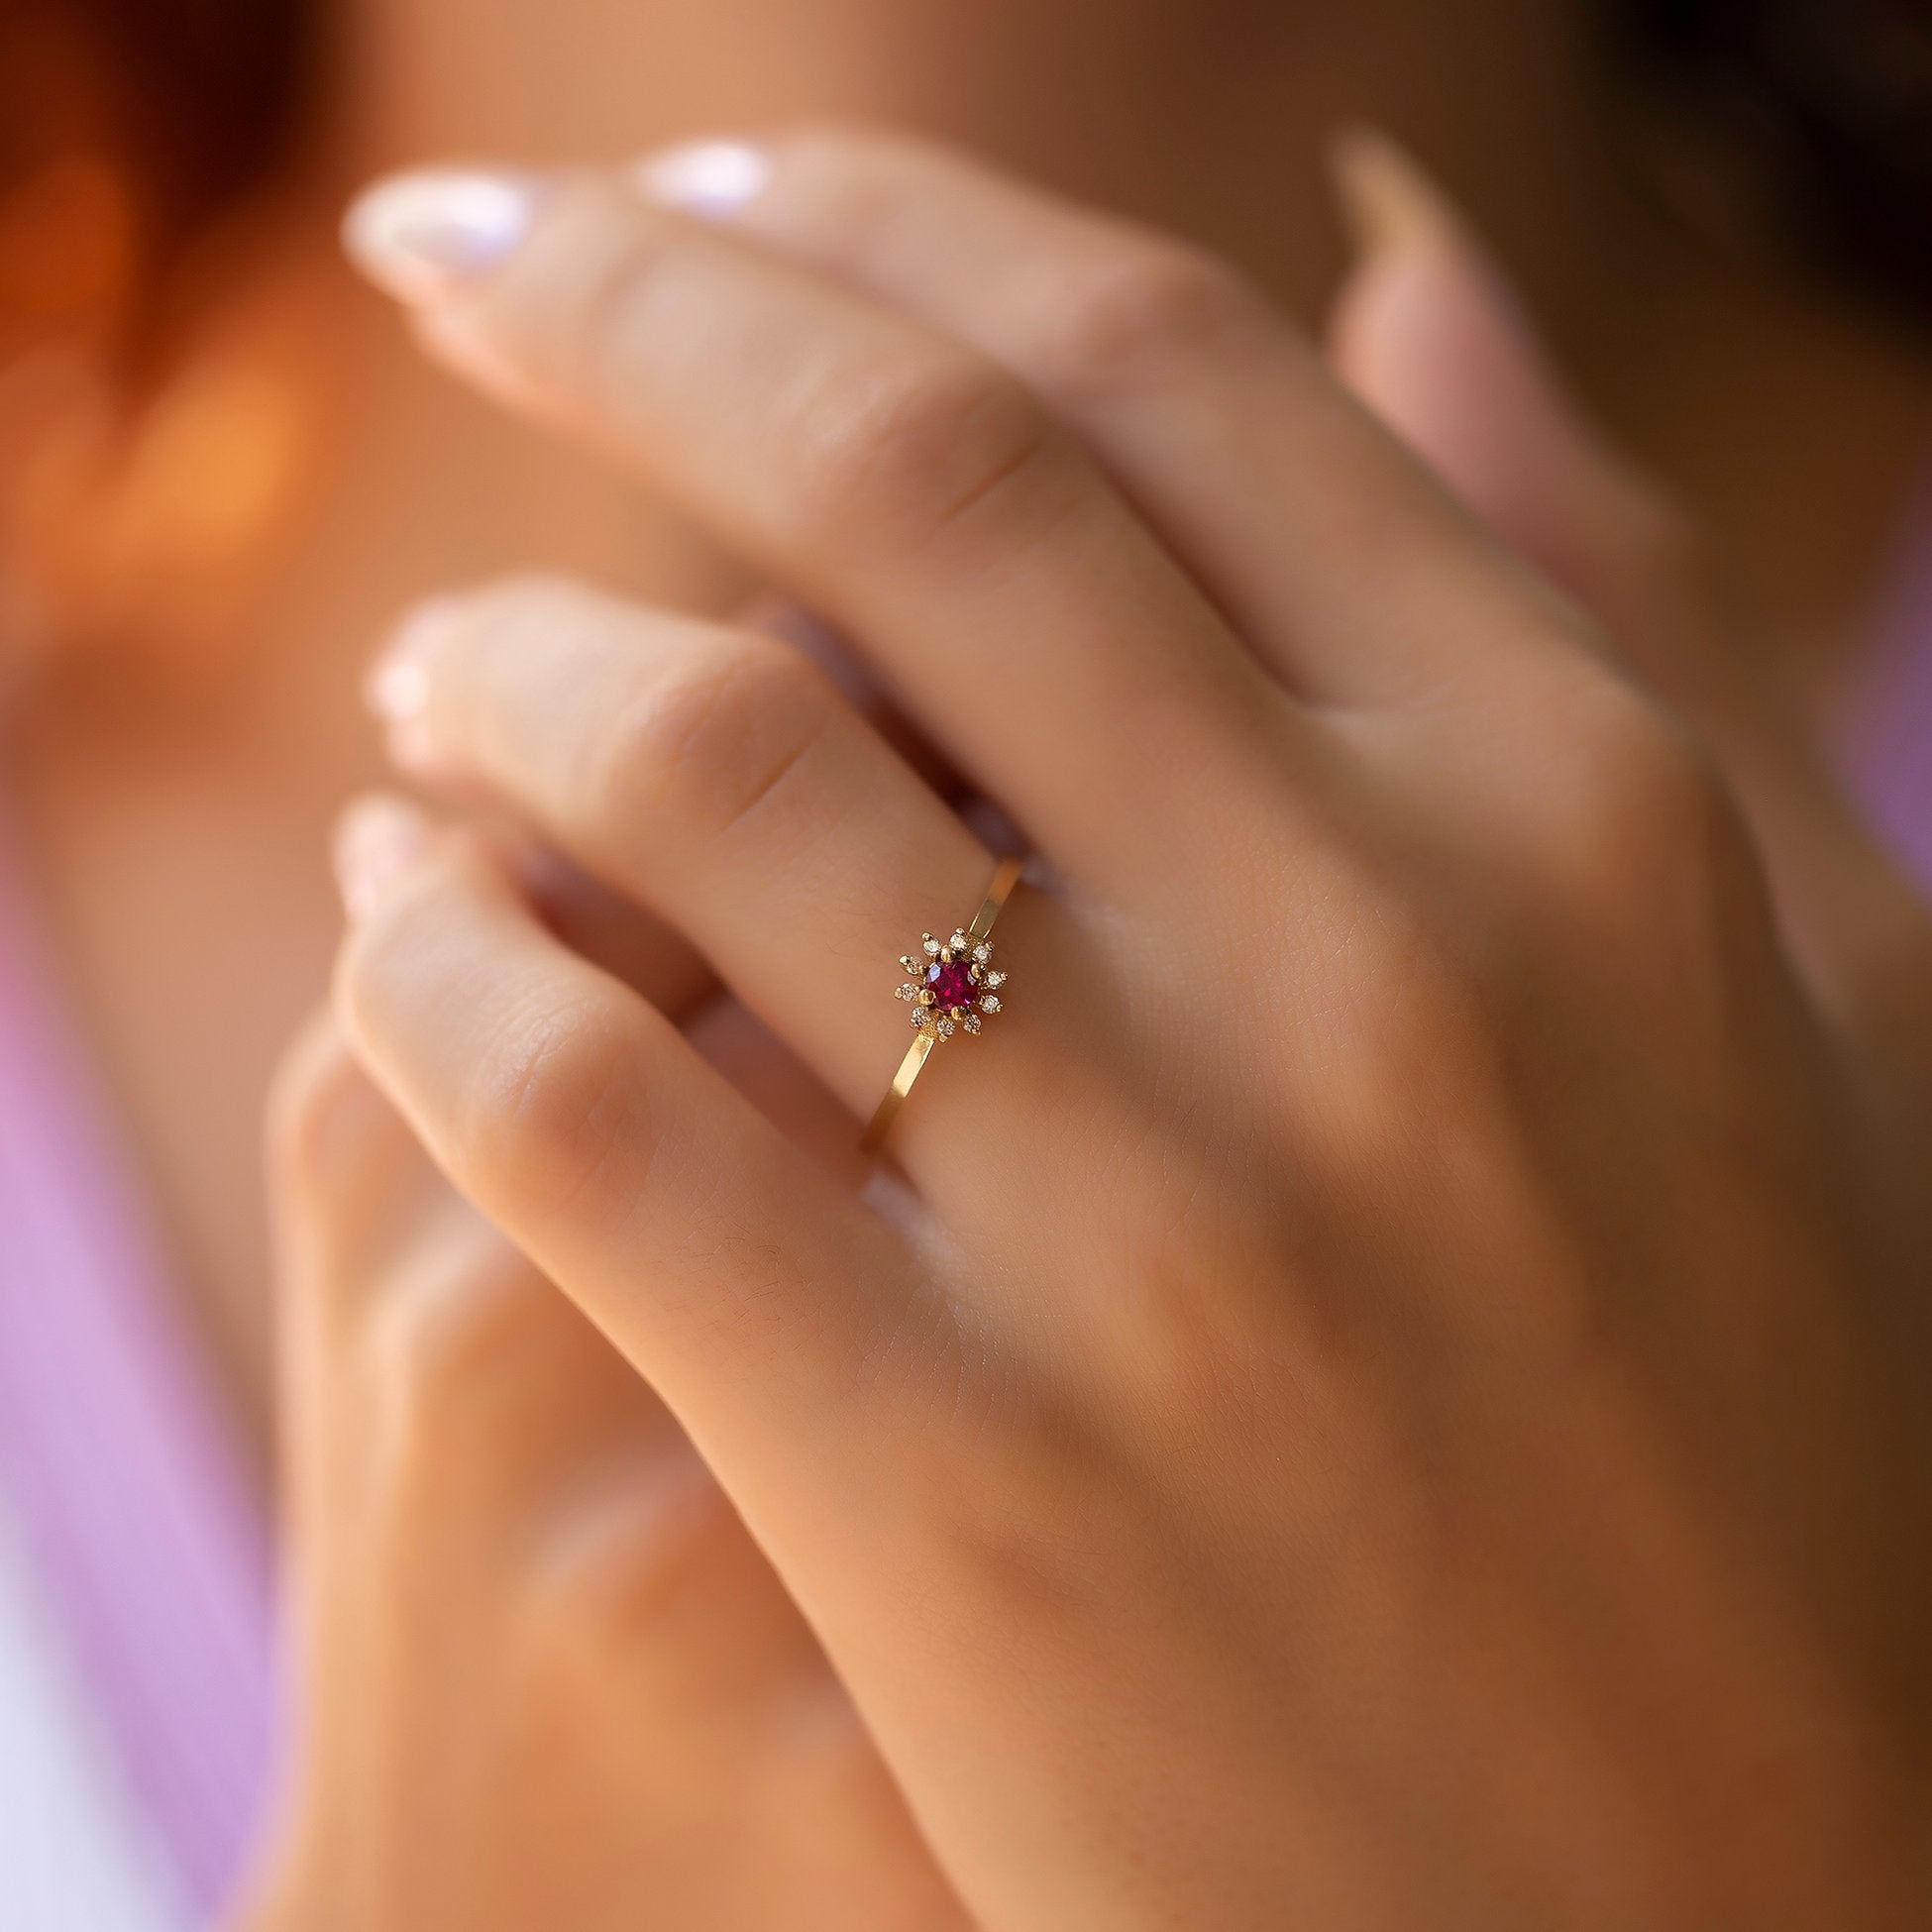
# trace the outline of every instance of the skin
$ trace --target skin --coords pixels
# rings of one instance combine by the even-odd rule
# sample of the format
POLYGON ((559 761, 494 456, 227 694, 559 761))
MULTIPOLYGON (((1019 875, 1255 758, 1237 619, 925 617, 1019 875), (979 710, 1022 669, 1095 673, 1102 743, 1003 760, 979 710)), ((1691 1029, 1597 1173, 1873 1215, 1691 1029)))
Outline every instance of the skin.
MULTIPOLYGON (((675 136, 829 113, 943 134, 1047 182, 1213 246, 1313 328, 1345 265, 1322 154, 1338 125, 1368 119, 1399 134, 1474 209, 1594 402, 1690 503, 1731 592, 1749 601, 1752 646, 1816 688, 1857 638, 1930 421, 1923 350, 1804 279, 1687 233, 1634 182, 1627 118, 1605 91, 1579 0, 996 0, 939 16, 887 0, 334 0, 327 78, 308 151, 163 296, 181 322, 168 368, 191 392, 242 382, 288 412, 287 489, 239 519, 213 554, 153 553, 128 535, 202 526, 212 479, 205 444, 166 464, 116 432, 93 445, 112 515, 90 491, 67 503, 8 400, 0 450, 0 572, 11 616, 0 652, 0 773, 54 951, 197 1333, 265 1467, 272 1434, 272 1312, 257 1167, 262 1102, 276 1055, 321 992, 337 916, 320 849, 341 799, 378 774, 354 690, 363 659, 402 605, 442 587, 517 567, 573 572, 652 600, 723 615, 755 587, 701 535, 569 444, 533 439, 424 368, 341 268, 333 237, 343 199, 370 173, 431 155, 494 155, 548 161, 629 154, 675 136), (48 655, 25 672, 14 660, 21 610, 49 614, 48 655)), ((82 152, 119 109, 124 78, 74 61, 10 63, 0 114, 29 137, 54 113, 82 152)), ((97 406, 116 366, 87 341, 66 344, 85 401, 97 406)), ((79 405, 56 410, 48 441, 64 452, 92 417, 79 405)))
MULTIPOLYGON (((278 1085, 272 1145, 285 1283, 282 1409, 302 1743, 262 1869, 235 1922, 261 1932, 516 1927, 880 1928, 880 1932, 945 1932, 964 1923, 822 1654, 717 1486, 648 1388, 512 1245, 456 1196, 323 1021, 293 1049, 278 1085)), ((722 1063, 747 1055, 715 1018, 699 1034, 722 1063)), ((766 1051, 757 1089, 766 1106, 784 1102, 766 1051)))
MULTIPOLYGON (((308 487, 268 543, 186 587, 165 575, 131 598, 141 621, 102 679, 86 663, 13 693, 9 775, 60 944, 237 1406, 267 1432, 263 1238, 237 1176, 248 1164, 264 1067, 310 989, 333 923, 310 853, 334 799, 368 767, 347 665, 381 612, 426 584, 532 557, 693 606, 725 609, 738 587, 678 524, 639 510, 592 466, 495 424, 391 353, 377 318, 344 299, 323 254, 339 180, 386 155, 618 152, 668 126, 729 124, 824 103, 985 140, 1034 170, 1216 243, 1300 315, 1312 315, 1335 271, 1337 240, 1314 154, 1337 119, 1368 110, 1411 133, 1476 200, 1619 425, 1693 492, 1723 555, 1811 655, 1841 633, 1917 444, 1921 371, 1879 332, 1789 285, 1736 286, 1665 233, 1620 178, 1563 9, 1503 5, 1484 18, 1402 4, 1343 10, 1208 7, 1108 18, 1104 47, 1056 7, 980 9, 965 43, 885 34, 904 9, 650 10, 580 0, 531 12, 411 0, 355 18, 344 63, 354 114, 332 129, 319 177, 294 182, 190 357, 330 397, 327 429, 303 453, 308 487), (1210 54, 1239 45, 1238 75, 1210 54)), ((1342 348, 1348 374, 1525 548, 1542 558, 1552 483, 1571 481, 1585 501, 1554 535, 1606 601, 1670 573, 1629 568, 1618 497, 1529 450, 1492 448, 1497 427, 1540 418, 1507 386, 1474 443, 1442 398, 1481 393, 1499 359, 1409 252, 1357 279, 1342 348)), ((433 1869, 343 1853, 422 1788, 386 1780, 386 1765, 469 1762, 481 1689, 381 1709, 308 1766, 316 1812, 298 1897, 319 1867, 359 1873, 366 1909, 425 1912, 430 1873, 464 1879, 440 1905, 467 1924, 557 1882, 510 1830, 530 1792, 505 1771, 433 1869), (459 1855, 482 1843, 505 1856, 480 1876, 459 1855)), ((399 1471, 382 1520, 409 1524, 414 1566, 353 1510, 305 1563, 316 1623, 359 1596, 390 1606, 472 1592, 476 1648, 524 1610, 524 1577, 446 1564, 434 1534, 457 1493, 487 1524, 537 1434, 494 1440, 489 1484, 441 1459, 399 1471)), ((283 1218, 290 1274, 378 1305, 426 1271, 460 1304, 453 1253, 473 1251, 483 1330, 505 1260, 484 1241, 365 1259, 374 1280, 348 1278, 372 1172, 355 1168, 283 1218)), ((708 978, 688 951, 668 980, 637 969, 662 939, 606 905, 563 909, 549 892, 546 917, 682 1018, 708 978)), ((659 1701, 637 1688, 658 1748, 626 1789, 637 1821, 655 1767, 696 1762, 715 1734, 765 1740, 759 1709, 727 1696, 659 1701)), ((735 1896, 689 1890, 656 1837, 631 1830, 596 1858, 611 1898, 679 1899, 696 1924, 729 1923, 735 1896)), ((420 1411, 421 1441, 467 1411, 446 1377, 413 1378, 390 1356, 383 1400, 420 1411)), ((373 1413, 369 1384, 318 1362, 311 1413, 354 1442, 373 1413)), ((820 1093, 778 1102, 769 1079, 746 1084, 824 1156, 848 1134, 820 1093)), ((1876 930, 1873 955, 1893 959, 1891 896, 1854 866, 1856 889, 1828 908, 1876 930)), ((433 1631, 397 1615, 385 1635, 432 1693, 447 1687, 433 1631)), ((316 1653, 313 1706, 341 1707, 365 1661, 347 1642, 316 1653)), ((726 1605, 751 1565, 694 1561, 688 1549, 667 1565, 703 1601, 726 1605)), ((492 1707, 512 1735, 556 1689, 508 1671, 488 1678, 492 1707)), ((1704 634, 1618 625, 1666 675, 1704 634)), ((693 1620, 650 1620, 650 1664, 672 1671, 693 1620)), ((721 1621, 796 1656, 797 1626, 751 1614, 721 1621)), ((852 1842, 827 1806, 787 1785, 834 1843, 852 1842)), ((756 1645, 728 1652, 721 1677, 760 1673, 756 1645)), ((1850 850, 1833 836, 1811 869, 1829 883, 1850 850)), ((727 1779, 705 1798, 751 1835, 727 1779)), ((884 1917, 883 1891, 848 1909, 884 1917)))
MULTIPOLYGON (((997 1926, 1905 1924, 1925 1879, 1927 1454, 1919 1282, 1932 1249, 1911 1176, 1927 1136, 1925 914, 1828 793, 1817 758, 1710 622, 1675 520, 1588 439, 1458 236, 1439 222, 1344 309, 1339 360, 1506 532, 1564 578, 1572 602, 1496 544, 1225 265, 940 153, 833 132, 775 140, 769 188, 701 229, 612 176, 548 180, 517 246, 470 273, 389 221, 362 225, 365 267, 408 299, 423 344, 502 400, 601 444, 846 635, 954 771, 1009 809, 1038 856, 999 930, 1011 1010, 927 1070, 880 1171, 857 1188, 745 1100, 635 988, 559 941, 485 842, 384 800, 351 817, 340 848, 352 920, 336 1005, 351 1045, 458 1188, 506 1231, 663 1395, 810 1621, 966 1909, 997 1926), (1417 315, 1512 424, 1479 436, 1421 375, 1417 315)), ((482 790, 681 935, 856 1120, 907 1040, 892 959, 978 903, 993 857, 968 820, 818 672, 773 640, 548 580, 483 588, 418 621, 383 683, 408 764, 482 790)))

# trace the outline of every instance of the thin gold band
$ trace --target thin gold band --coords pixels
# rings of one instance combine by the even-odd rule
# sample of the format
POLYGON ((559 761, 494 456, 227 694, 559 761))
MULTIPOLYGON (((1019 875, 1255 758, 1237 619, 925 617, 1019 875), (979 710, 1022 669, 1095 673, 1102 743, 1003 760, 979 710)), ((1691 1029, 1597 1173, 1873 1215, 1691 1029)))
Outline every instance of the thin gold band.
MULTIPOLYGON (((937 1041, 934 1032, 921 1030, 909 1049, 860 1142, 861 1153, 872 1154, 878 1150, 937 1041)), ((1021 875, 1024 861, 1011 856, 1000 863, 981 908, 967 930, 970 941, 976 945, 988 939, 997 919, 1021 875)))

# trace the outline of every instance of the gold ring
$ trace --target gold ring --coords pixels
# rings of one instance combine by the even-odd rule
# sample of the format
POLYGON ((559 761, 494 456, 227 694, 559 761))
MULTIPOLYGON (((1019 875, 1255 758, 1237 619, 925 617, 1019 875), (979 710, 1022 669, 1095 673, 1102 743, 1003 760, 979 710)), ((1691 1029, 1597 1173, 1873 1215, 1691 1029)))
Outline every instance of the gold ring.
POLYGON ((898 990, 897 998, 912 1005, 911 1020, 918 1032, 862 1138, 860 1151, 869 1154, 877 1151, 935 1045, 961 1031, 978 1034, 984 1018, 1002 1011, 1000 991, 1008 975, 993 968, 992 928, 1023 870, 1023 860, 1012 856, 1001 862, 982 906, 970 925, 956 929, 944 943, 929 933, 922 935, 923 955, 904 955, 898 963, 910 977, 898 990))

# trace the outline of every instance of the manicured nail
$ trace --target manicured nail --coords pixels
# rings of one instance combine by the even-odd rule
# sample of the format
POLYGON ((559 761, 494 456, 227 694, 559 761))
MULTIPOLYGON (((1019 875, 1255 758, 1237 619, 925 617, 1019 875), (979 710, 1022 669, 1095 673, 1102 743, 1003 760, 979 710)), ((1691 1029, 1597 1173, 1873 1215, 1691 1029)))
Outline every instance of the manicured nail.
POLYGON ((631 173, 634 185, 646 198, 701 219, 727 220, 763 192, 772 175, 770 156, 752 144, 725 140, 710 140, 682 144, 636 162, 631 173))
POLYGON ((377 718, 393 725, 416 717, 426 708, 430 696, 430 664, 452 630, 462 607, 459 597, 444 594, 427 599, 408 614, 373 662, 363 684, 367 705, 377 718))
POLYGON ((441 653, 461 617, 464 600, 451 594, 425 600, 407 617, 372 665, 364 681, 364 697, 369 709, 383 724, 386 749, 393 762, 408 771, 427 776, 436 771, 437 755, 429 714, 434 659, 441 653))
POLYGON ((1534 349, 1541 335, 1514 285, 1487 245, 1445 188, 1406 149, 1378 129, 1362 126, 1343 130, 1331 145, 1330 164, 1343 216, 1361 264, 1451 258, 1462 272, 1463 286, 1485 303, 1496 326, 1513 334, 1525 348, 1534 349))
POLYGON ((538 184, 533 177, 508 171, 448 169, 405 173, 377 183, 354 201, 343 222, 343 241, 350 258, 376 284, 410 305, 432 305, 504 258, 527 233, 537 201, 538 184))
POLYGON ((429 849, 432 834, 429 820, 412 805, 388 796, 374 796, 357 801, 348 807, 337 825, 333 854, 340 893, 350 920, 359 922, 375 911, 396 883, 418 864, 429 849))
POLYGON ((1363 256, 1434 243, 1452 243, 1469 239, 1465 225, 1445 192, 1408 151, 1378 129, 1357 125, 1339 132, 1331 145, 1330 161, 1342 208, 1357 253, 1363 256))

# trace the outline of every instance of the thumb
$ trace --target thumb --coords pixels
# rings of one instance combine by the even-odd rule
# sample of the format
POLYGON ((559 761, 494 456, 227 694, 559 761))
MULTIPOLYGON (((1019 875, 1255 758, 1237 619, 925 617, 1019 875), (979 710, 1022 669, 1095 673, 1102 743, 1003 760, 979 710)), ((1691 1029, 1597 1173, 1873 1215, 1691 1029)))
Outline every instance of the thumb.
POLYGON ((1361 130, 1341 137, 1333 156, 1339 190, 1356 245, 1356 265, 1338 298, 1331 323, 1329 356, 1342 379, 1426 460, 1497 534, 1597 617, 1648 683, 1681 708, 1693 712, 1725 701, 1713 688, 1729 682, 1697 579, 1685 520, 1664 494, 1612 449, 1569 393, 1503 271, 1441 189, 1406 153, 1378 133, 1361 130))
POLYGON ((1916 891, 1851 808, 1818 740, 1721 616, 1684 514, 1607 441, 1569 391, 1501 269, 1439 186, 1401 150, 1376 132, 1346 134, 1334 153, 1339 191, 1357 242, 1357 260, 1333 312, 1329 352, 1340 376, 1449 483, 1495 532, 1596 617, 1638 676, 1698 728, 1719 758, 1757 836, 1789 944, 1818 994, 1874 1061, 1910 1084, 1915 1112, 1932 1117, 1932 920, 1916 891))

